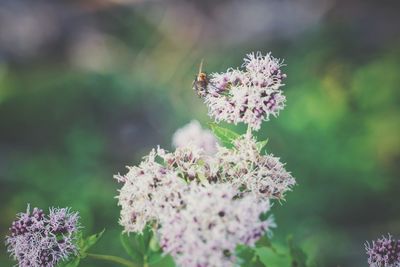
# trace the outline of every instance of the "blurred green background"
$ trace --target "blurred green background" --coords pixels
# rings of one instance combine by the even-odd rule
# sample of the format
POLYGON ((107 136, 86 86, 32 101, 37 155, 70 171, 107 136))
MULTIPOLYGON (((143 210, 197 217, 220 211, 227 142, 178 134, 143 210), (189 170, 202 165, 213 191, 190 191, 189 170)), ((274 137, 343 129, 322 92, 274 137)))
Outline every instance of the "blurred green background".
MULTIPOLYGON (((125 256, 117 238, 122 228, 118 224, 119 210, 114 197, 119 186, 112 178, 113 174, 126 172, 125 166, 135 164, 156 144, 170 149, 172 132, 194 118, 205 124, 210 122, 205 105, 191 91, 191 82, 203 57, 207 72, 217 72, 240 65, 245 54, 252 51, 273 52, 274 57, 285 58, 287 107, 278 118, 265 123, 258 133, 261 138, 269 138, 268 151, 280 156, 299 183, 287 196, 287 202, 274 205, 273 210, 278 226, 274 233, 273 243, 284 243, 287 235, 292 234, 316 266, 330 267, 367 266, 363 243, 389 232, 400 238, 400 176, 400 18, 398 12, 400 5, 397 1, 348 0, 248 1, 184 1, 96 0, 54 1, 2 0, 0 7, 0 233, 5 236, 16 213, 25 210, 27 203, 44 208, 51 206, 69 206, 80 212, 86 234, 106 229, 105 238, 94 247, 97 252, 125 256)), ((13 266, 1 241, 0 266, 13 266)), ((111 266, 88 260, 82 266, 111 266)))

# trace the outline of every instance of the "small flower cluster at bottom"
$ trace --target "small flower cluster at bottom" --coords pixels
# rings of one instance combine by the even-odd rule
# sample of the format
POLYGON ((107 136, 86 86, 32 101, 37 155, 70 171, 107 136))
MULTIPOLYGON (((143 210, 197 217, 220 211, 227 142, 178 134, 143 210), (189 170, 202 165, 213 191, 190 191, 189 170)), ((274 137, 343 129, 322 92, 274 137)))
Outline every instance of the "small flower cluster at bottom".
POLYGON ((372 241, 372 244, 366 242, 365 246, 368 257, 369 255, 368 262, 371 267, 400 267, 400 240, 393 239, 391 235, 389 234, 387 239, 385 236, 375 241, 372 241))
POLYGON ((18 261, 18 267, 51 267, 55 266, 60 262, 67 259, 71 256, 77 254, 78 250, 76 244, 76 237, 79 227, 79 218, 78 213, 73 213, 67 208, 52 208, 47 216, 42 210, 35 208, 31 211, 28 204, 27 212, 18 214, 10 229, 11 234, 6 237, 6 244, 8 251, 14 259, 18 261))

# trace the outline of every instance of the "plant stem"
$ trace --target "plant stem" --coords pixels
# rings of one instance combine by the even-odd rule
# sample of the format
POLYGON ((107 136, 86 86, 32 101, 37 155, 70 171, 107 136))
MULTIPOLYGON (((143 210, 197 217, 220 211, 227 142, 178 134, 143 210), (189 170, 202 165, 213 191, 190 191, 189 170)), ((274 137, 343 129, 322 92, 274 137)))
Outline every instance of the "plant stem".
POLYGON ((118 256, 106 255, 89 253, 86 255, 94 259, 110 261, 128 267, 139 267, 139 266, 123 258, 117 257, 118 256))
POLYGON ((246 134, 249 139, 252 135, 252 129, 250 125, 248 125, 246 134))
POLYGON ((149 267, 149 265, 147 261, 147 255, 145 255, 144 258, 144 262, 143 267, 149 267))

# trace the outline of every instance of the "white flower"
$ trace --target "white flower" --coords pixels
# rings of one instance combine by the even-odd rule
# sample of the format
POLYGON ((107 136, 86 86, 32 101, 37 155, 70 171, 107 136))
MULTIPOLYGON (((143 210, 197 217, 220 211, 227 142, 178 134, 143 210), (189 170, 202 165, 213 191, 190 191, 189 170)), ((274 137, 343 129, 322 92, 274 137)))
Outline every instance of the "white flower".
POLYGON ((192 121, 176 131, 173 136, 173 146, 177 148, 180 147, 186 146, 190 144, 202 149, 207 154, 214 154, 216 151, 217 140, 210 130, 203 129, 200 124, 197 120, 192 120, 192 121))
POLYGON ((271 115, 276 117, 284 107, 286 99, 280 88, 285 85, 282 82, 286 75, 281 72, 280 68, 284 63, 278 59, 272 57, 269 52, 265 57, 259 52, 255 54, 253 53, 247 55, 242 66, 244 70, 229 69, 224 73, 216 73, 212 74, 207 90, 207 94, 205 98, 205 102, 208 106, 210 116, 215 118, 217 122, 223 121, 236 124, 242 122, 247 124, 253 129, 257 130, 260 128, 262 121, 267 121, 271 115))
POLYGON ((176 173, 179 177, 188 182, 195 181, 200 183, 217 181, 217 177, 219 169, 219 163, 217 158, 213 155, 208 155, 202 152, 204 151, 197 147, 192 144, 188 144, 190 145, 178 147, 173 153, 169 153, 163 150, 158 149, 158 154, 164 161, 167 168, 172 171, 176 173))
POLYGON ((191 184, 190 189, 182 198, 185 204, 183 209, 177 209, 173 215, 164 218, 161 222, 162 226, 159 230, 160 238, 160 243, 165 253, 170 253, 174 258, 178 266, 191 267, 220 267, 231 266, 236 262, 235 253, 235 249, 238 244, 242 244, 253 246, 255 242, 275 225, 271 218, 262 222, 259 218, 261 213, 268 211, 270 206, 268 201, 259 202, 254 195, 246 195, 238 198, 239 192, 229 184, 217 184, 202 186, 191 184))
POLYGON ((168 169, 162 165, 156 162, 157 152, 153 149, 151 152, 138 167, 128 167, 129 171, 125 176, 118 175, 114 176, 117 180, 124 183, 123 187, 119 190, 118 203, 121 207, 120 223, 124 228, 124 232, 141 232, 147 223, 151 221, 157 221, 162 214, 168 214, 170 209, 173 209, 180 205, 180 192, 186 187, 186 183, 181 179, 177 175, 174 171, 168 169))
POLYGON ((220 147, 217 154, 222 172, 219 177, 224 182, 231 183, 244 190, 252 192, 261 198, 271 198, 282 199, 286 191, 290 190, 293 185, 295 185, 295 180, 290 173, 285 170, 284 164, 279 161, 279 158, 275 157, 271 154, 261 155, 255 140, 248 136, 243 136, 234 141, 234 147, 231 149, 220 147))
POLYGON ((219 168, 219 163, 214 157, 204 154, 202 149, 192 145, 187 146, 178 147, 172 154, 160 148, 152 150, 144 159, 139 166, 128 167, 129 171, 124 175, 115 175, 115 179, 124 184, 121 188, 117 197, 119 206, 121 206, 120 223, 124 228, 124 232, 141 232, 144 228, 146 224, 152 221, 159 221, 161 216, 169 216, 171 210, 178 208, 182 205, 181 197, 187 189, 189 182, 206 183, 209 181, 217 181, 217 175, 219 168))
POLYGON ((290 190, 295 183, 294 178, 285 169, 283 164, 274 155, 261 155, 256 142, 251 136, 246 135, 234 141, 234 147, 230 149, 218 146, 218 152, 213 155, 205 155, 201 149, 192 145, 179 147, 172 153, 166 151, 160 148, 152 150, 148 156, 138 166, 130 167, 128 172, 125 176, 118 175, 114 177, 123 184, 118 196, 118 203, 121 207, 120 223, 124 228, 125 232, 141 232, 147 223, 154 221, 160 221, 163 216, 169 218, 171 213, 185 205, 184 198, 190 184, 215 184, 226 183, 245 193, 251 192, 259 200, 267 200, 271 198, 282 199, 286 191, 290 190))
POLYGON ((247 55, 242 66, 245 68, 249 76, 248 78, 248 82, 252 82, 254 85, 262 87, 268 87, 274 89, 279 89, 279 87, 283 86, 282 81, 287 76, 281 72, 280 67, 284 66, 283 61, 280 60, 271 56, 271 53, 269 53, 265 56, 262 55, 260 51, 256 53, 251 53, 247 55))

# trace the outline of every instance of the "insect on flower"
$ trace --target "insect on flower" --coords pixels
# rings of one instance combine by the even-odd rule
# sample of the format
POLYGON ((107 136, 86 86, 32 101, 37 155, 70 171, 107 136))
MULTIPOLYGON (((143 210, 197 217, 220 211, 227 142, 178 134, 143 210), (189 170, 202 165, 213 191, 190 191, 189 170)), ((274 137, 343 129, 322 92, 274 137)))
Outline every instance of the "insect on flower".
POLYGON ((200 97, 205 97, 207 93, 207 87, 209 83, 209 81, 206 73, 202 71, 203 61, 203 59, 202 59, 200 64, 199 71, 195 78, 192 85, 193 90, 196 91, 197 95, 200 97))

